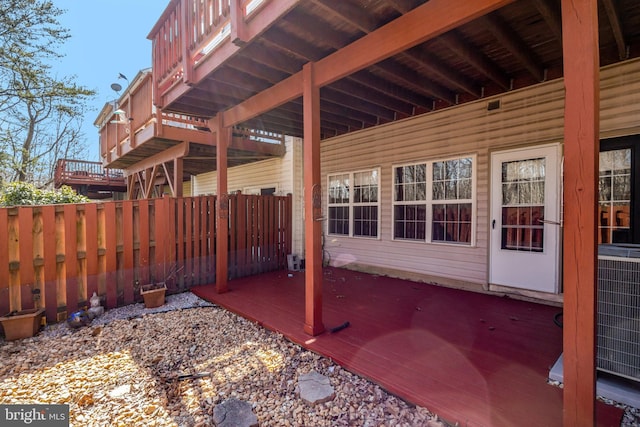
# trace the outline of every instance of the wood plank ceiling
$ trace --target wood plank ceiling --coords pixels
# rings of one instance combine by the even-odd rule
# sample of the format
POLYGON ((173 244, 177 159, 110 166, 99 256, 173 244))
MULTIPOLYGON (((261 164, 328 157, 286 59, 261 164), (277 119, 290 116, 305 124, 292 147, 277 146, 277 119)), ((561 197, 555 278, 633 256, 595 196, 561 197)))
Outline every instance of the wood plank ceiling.
MULTIPOLYGON (((560 0, 521 0, 329 85, 321 89, 321 136, 326 138, 502 93, 562 76, 562 53, 560 0)), ((240 52, 212 73, 207 78, 165 109, 206 117, 211 117, 300 71, 306 62, 319 60, 382 26, 426 1, 422 0, 310 0, 302 2, 257 39, 243 47, 240 52)), ((600 46, 602 66, 640 55, 640 2, 636 0, 600 0, 599 5, 600 46)), ((243 126, 301 136, 303 127, 302 100, 297 99, 247 122, 243 126)))

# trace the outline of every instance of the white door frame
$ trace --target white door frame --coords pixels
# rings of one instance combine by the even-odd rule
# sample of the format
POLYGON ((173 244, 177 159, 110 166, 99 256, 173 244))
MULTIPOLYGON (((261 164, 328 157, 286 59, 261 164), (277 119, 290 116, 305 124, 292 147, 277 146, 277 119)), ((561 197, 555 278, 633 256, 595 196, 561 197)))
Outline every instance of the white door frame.
POLYGON ((523 289, 533 291, 557 294, 560 290, 560 246, 561 236, 560 217, 561 195, 561 146, 557 143, 491 152, 490 160, 490 192, 491 196, 489 210, 489 280, 489 284, 523 289), (545 158, 544 210, 543 231, 543 249, 539 252, 533 252, 503 248, 502 206, 503 202, 502 187, 502 162, 541 158, 545 158))

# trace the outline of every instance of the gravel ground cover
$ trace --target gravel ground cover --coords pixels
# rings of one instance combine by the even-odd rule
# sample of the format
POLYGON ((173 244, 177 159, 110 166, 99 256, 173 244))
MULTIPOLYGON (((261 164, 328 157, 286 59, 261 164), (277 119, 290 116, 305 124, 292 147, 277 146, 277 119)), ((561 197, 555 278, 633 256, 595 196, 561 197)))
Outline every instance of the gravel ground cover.
MULTIPOLYGON (((12 342, 0 341, 0 403, 38 403, 69 404, 71 426, 211 426, 214 406, 231 397, 250 402, 261 426, 413 426, 442 427, 447 425, 426 409, 411 405, 387 393, 378 386, 343 369, 329 360, 288 341, 283 337, 203 300, 188 292, 168 297, 165 305, 151 310, 136 304, 108 311, 90 325, 74 331, 63 324, 49 326, 35 337, 12 342), (337 394, 333 401, 311 406, 301 400, 297 386, 298 376, 315 371, 328 377, 337 394)), ((626 408, 622 427, 639 427, 640 423, 637 409, 626 408)))
POLYGON ((384 391, 379 387, 341 368, 328 359, 303 349, 283 337, 218 307, 213 306, 188 293, 168 297, 168 303, 156 309, 145 309, 141 303, 109 311, 88 326, 73 331, 64 324, 50 326, 35 337, 12 342, 0 341, 0 403, 45 403, 70 404, 71 426, 212 426, 211 415, 216 404, 233 397, 250 402, 261 426, 445 426, 424 408, 412 406, 384 391), (298 377, 314 370, 328 377, 337 395, 333 401, 311 406, 300 399, 297 383, 298 377))

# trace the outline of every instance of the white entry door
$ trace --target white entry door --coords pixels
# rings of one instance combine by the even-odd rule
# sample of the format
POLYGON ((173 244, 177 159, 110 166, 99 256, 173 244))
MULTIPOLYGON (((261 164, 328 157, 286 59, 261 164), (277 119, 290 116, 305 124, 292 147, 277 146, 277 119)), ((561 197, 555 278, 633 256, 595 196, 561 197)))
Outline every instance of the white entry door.
POLYGON ((560 213, 560 186, 559 145, 555 144, 522 149, 497 152, 492 154, 491 170, 490 267, 489 282, 493 284, 544 292, 555 293, 559 292, 559 238, 561 230, 559 221, 560 213))

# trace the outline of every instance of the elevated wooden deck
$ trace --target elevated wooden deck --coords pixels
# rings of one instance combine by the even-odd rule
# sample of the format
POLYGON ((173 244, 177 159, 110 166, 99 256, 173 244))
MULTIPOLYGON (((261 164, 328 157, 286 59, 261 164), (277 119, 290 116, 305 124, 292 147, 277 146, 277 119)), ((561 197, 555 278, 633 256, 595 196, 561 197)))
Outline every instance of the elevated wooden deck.
MULTIPOLYGON (((325 326, 330 329, 348 321, 350 326, 336 333, 327 332, 314 338, 303 333, 304 315, 304 272, 289 273, 281 271, 229 281, 229 293, 217 295, 213 284, 193 288, 194 293, 284 335, 303 346, 329 357, 344 367, 381 385, 388 391, 434 412, 453 425, 457 422, 462 426, 515 426, 550 427, 562 425, 562 390, 547 383, 548 371, 562 351, 562 331, 552 320, 560 309, 555 307, 333 268, 325 268, 323 274, 323 310, 325 326)), ((621 409, 597 403, 598 426, 620 426, 621 409)))
POLYGON ((112 192, 125 192, 127 187, 123 171, 118 169, 109 169, 103 168, 102 163, 89 161, 69 159, 58 159, 54 173, 54 184, 57 189, 64 185, 68 185, 77 192, 93 198, 112 192))

